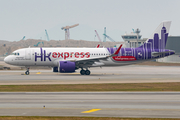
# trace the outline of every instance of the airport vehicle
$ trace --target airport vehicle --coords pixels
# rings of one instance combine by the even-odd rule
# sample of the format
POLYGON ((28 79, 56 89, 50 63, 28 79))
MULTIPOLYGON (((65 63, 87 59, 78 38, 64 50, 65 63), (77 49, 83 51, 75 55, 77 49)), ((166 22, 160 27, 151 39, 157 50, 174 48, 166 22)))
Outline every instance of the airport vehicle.
POLYGON ((166 49, 165 48, 167 40, 171 22, 170 21, 166 21, 161 23, 150 38, 141 46, 136 48, 120 48, 123 46, 121 45, 117 48, 97 48, 99 47, 93 48, 29 48, 19 49, 15 51, 10 55, 5 58, 4 61, 8 64, 22 66, 26 66, 27 70, 25 74, 29 75, 29 68, 32 66, 50 66, 53 68, 53 72, 59 72, 64 73, 75 72, 75 70, 80 69, 81 69, 80 73, 82 74, 80 75, 90 75, 90 71, 88 69, 91 67, 115 66, 117 66, 128 65, 151 60, 160 58, 174 54, 175 54, 175 51, 166 49))

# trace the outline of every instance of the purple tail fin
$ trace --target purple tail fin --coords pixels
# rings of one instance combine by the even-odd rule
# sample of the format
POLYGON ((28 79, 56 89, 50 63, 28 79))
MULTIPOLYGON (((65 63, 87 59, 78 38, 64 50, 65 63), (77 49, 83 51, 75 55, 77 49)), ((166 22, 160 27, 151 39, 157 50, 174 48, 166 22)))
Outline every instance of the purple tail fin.
POLYGON ((171 21, 165 21, 167 22, 162 22, 148 40, 141 46, 138 48, 152 49, 150 50, 159 49, 165 49, 167 41, 169 31, 171 23, 171 21))

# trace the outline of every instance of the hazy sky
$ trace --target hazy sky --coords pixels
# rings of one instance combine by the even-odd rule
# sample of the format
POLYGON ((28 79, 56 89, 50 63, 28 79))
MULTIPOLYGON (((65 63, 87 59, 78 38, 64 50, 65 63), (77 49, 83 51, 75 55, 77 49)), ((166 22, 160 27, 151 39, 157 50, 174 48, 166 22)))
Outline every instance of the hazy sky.
POLYGON ((99 41, 96 39, 98 38, 94 39, 95 34, 94 30, 97 30, 102 40, 103 38, 104 27, 108 28, 107 29, 107 34, 115 40, 118 41, 122 41, 121 35, 123 34, 132 32, 132 28, 140 28, 142 36, 146 38, 150 36, 162 21, 167 20, 171 20, 172 24, 170 30, 170 35, 174 35, 176 36, 180 35, 180 6, 180 0, 0 0, 0 40, 5 40, 14 41, 21 40, 25 35, 27 40, 28 38, 39 39, 45 39, 45 29, 47 29, 50 39, 57 40, 64 40, 65 34, 61 27, 68 25, 71 25, 79 23, 80 25, 77 27, 70 29, 70 38, 78 40, 82 39, 84 40, 99 41))

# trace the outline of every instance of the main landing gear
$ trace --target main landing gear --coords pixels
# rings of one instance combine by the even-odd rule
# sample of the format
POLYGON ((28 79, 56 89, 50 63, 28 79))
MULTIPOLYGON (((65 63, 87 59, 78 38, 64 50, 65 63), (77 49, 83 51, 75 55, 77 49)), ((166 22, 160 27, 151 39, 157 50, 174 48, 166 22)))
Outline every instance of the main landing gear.
POLYGON ((29 69, 28 67, 25 73, 25 75, 29 75, 30 71, 29 73, 29 69))
POLYGON ((83 68, 80 72, 81 75, 90 75, 90 71, 87 69, 88 70, 83 70, 83 68))

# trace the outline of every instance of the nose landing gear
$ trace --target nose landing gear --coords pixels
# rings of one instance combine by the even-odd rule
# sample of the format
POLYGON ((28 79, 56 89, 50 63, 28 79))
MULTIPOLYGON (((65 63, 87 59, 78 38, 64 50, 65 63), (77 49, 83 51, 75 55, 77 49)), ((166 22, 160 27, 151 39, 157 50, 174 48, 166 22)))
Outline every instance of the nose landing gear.
POLYGON ((30 71, 29 73, 29 69, 28 67, 25 73, 25 75, 29 75, 30 71))
POLYGON ((88 69, 86 70, 82 69, 80 72, 81 75, 90 75, 90 71, 88 69))

